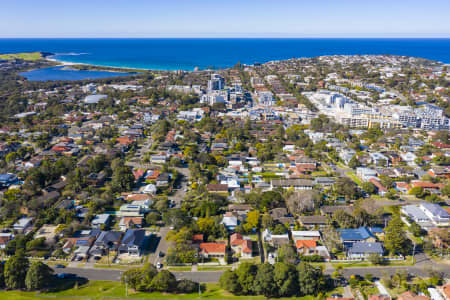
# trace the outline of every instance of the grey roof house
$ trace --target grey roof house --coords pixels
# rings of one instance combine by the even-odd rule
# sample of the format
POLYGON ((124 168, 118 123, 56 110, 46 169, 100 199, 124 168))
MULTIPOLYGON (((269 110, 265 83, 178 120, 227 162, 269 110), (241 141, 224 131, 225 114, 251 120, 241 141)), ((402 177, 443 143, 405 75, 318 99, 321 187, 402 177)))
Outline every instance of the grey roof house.
POLYGON ((126 232, 118 249, 119 253, 127 253, 131 255, 139 256, 142 251, 143 243, 144 245, 145 234, 145 230, 128 229, 126 232))

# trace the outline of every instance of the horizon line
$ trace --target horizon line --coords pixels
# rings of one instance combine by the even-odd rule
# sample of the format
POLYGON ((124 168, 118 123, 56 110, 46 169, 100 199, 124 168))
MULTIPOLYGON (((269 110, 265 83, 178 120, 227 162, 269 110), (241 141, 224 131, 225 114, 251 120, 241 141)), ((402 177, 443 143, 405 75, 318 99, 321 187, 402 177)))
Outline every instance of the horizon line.
POLYGON ((173 35, 168 35, 130 36, 119 35, 115 36, 104 36, 100 35, 96 36, 88 36, 90 35, 83 36, 79 35, 75 36, 0 36, 0 39, 450 39, 450 34, 446 34, 442 35, 438 34, 434 35, 312 35, 308 36, 294 35, 229 35, 224 35, 193 35, 189 36, 173 35))

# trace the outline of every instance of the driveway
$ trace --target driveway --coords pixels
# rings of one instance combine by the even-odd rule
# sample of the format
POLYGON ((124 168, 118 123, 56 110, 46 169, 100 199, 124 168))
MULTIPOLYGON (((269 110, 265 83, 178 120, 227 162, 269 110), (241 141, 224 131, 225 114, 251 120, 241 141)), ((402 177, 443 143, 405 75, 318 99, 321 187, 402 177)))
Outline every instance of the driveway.
POLYGON ((159 261, 159 263, 163 263, 164 259, 164 257, 159 257, 159 253, 162 252, 165 254, 167 254, 169 246, 169 244, 166 240, 167 233, 169 232, 170 228, 168 227, 162 227, 156 237, 158 239, 157 244, 158 242, 155 252, 151 255, 150 259, 150 263, 154 264, 155 266, 159 261))
POLYGON ((389 292, 388 291, 384 286, 378 279, 376 282, 375 280, 375 285, 376 285, 380 293, 380 294, 390 296, 389 292))

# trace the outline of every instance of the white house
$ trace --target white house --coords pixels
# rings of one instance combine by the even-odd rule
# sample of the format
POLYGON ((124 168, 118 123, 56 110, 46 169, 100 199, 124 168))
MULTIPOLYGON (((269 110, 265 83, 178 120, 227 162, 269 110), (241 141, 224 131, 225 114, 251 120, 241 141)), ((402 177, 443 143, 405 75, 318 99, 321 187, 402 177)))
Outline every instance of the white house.
POLYGON ((25 231, 26 229, 32 225, 32 218, 30 217, 24 217, 20 219, 13 225, 13 229, 18 231, 21 232, 25 231))
POLYGON ((356 175, 364 181, 368 181, 372 178, 376 178, 377 176, 377 172, 374 170, 369 168, 359 167, 356 170, 356 175))

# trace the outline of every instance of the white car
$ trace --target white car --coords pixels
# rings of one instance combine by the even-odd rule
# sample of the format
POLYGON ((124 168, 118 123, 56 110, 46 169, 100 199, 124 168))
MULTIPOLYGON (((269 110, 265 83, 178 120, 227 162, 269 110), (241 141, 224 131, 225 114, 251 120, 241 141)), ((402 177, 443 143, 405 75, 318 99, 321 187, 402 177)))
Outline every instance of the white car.
POLYGON ((156 266, 158 268, 156 269, 161 269, 162 267, 162 265, 159 261, 156 266))

